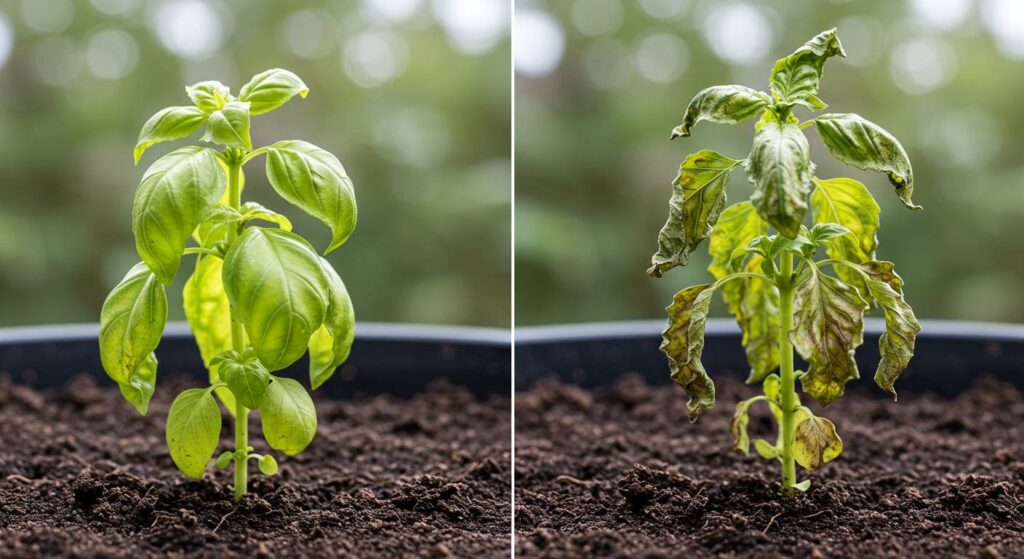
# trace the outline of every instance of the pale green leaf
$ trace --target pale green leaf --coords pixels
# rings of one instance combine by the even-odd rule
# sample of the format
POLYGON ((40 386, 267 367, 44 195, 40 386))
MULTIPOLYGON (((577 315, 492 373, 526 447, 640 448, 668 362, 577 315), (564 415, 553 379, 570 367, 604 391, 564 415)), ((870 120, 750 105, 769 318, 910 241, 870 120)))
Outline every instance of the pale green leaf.
POLYGON ((250 119, 249 104, 245 102, 234 101, 226 104, 222 109, 212 112, 207 123, 207 130, 201 140, 243 150, 247 152, 252 150, 252 146, 250 134, 250 119))
POLYGON ((207 119, 208 115, 202 110, 196 107, 178 106, 163 109, 152 116, 144 125, 139 135, 133 154, 136 165, 144 152, 154 144, 186 137, 197 131, 207 119))
POLYGON ((772 102, 771 98, 765 93, 740 85, 722 85, 707 88, 698 93, 688 105, 682 124, 673 129, 670 139, 689 136, 692 127, 699 122, 706 121, 723 124, 737 124, 756 117, 772 102))
MULTIPOLYGON (((846 227, 852 234, 836 237, 826 244, 826 251, 830 258, 855 263, 863 263, 874 259, 876 249, 878 245, 877 232, 879 225, 880 208, 865 186, 856 180, 845 178, 822 180, 815 178, 813 182, 816 186, 810 197, 813 213, 814 224, 834 223, 846 227)), ((864 281, 857 272, 838 266, 835 271, 841 280, 858 288, 862 295, 866 295, 864 281)))
POLYGON ((355 323, 354 308, 344 283, 327 259, 319 258, 328 282, 328 308, 324 323, 312 336, 309 343, 310 375, 311 388, 316 389, 329 379, 338 367, 348 358, 355 335, 355 323))
POLYGON ((230 89, 225 85, 218 81, 210 80, 196 83, 185 88, 187 94, 196 107, 208 113, 222 109, 227 102, 230 96, 230 89))
POLYGON ((282 229, 286 231, 292 231, 292 224, 286 216, 270 210, 255 202, 246 202, 241 207, 243 221, 261 220, 278 225, 282 229))
POLYGON ((164 284, 170 284, 176 275, 187 240, 203 219, 214 207, 226 188, 226 177, 212 149, 192 146, 179 149, 159 159, 145 173, 135 197, 132 214, 132 224, 137 250, 143 260, 164 284))
POLYGON ((201 478, 218 445, 222 423, 220 411, 215 400, 208 389, 187 389, 177 396, 171 405, 167 420, 166 431, 166 440, 171 457, 178 469, 193 479, 201 478))
POLYGON ((167 319, 167 301, 164 287, 144 263, 139 263, 133 267, 107 297, 101 310, 99 340, 101 361, 108 376, 118 384, 126 398, 144 416, 154 389, 157 363, 153 353, 160 341, 167 319))
POLYGON ((357 221, 357 209, 353 185, 341 163, 330 153, 304 141, 282 141, 274 144, 267 149, 266 172, 272 187, 286 200, 329 226, 332 231, 332 240, 326 252, 330 252, 341 246, 353 232, 357 221))
POLYGON ((763 439, 757 439, 755 442, 755 448, 759 455, 763 458, 770 460, 778 458, 779 454, 778 448, 774 445, 763 439))
POLYGON ((240 89, 239 100, 250 103, 250 110, 252 115, 257 115, 265 113, 279 107, 296 95, 305 98, 309 91, 307 87, 299 77, 290 71, 274 68, 256 75, 240 89))
POLYGON ((836 28, 820 33, 795 51, 789 56, 779 60, 775 63, 770 80, 772 93, 783 103, 798 104, 814 110, 821 110, 825 104, 817 97, 825 61, 832 56, 846 57, 846 54, 837 36, 836 28))
POLYGON ((688 415, 691 422, 695 422, 702 413, 714 405, 715 397, 715 387, 700 361, 704 343, 703 336, 706 317, 714 289, 711 283, 689 287, 680 291, 674 296, 672 304, 666 309, 669 317, 660 349, 667 357, 673 380, 687 391, 689 398, 687 405, 688 415))
POLYGON ((265 455, 258 459, 258 467, 262 474, 270 476, 275 475, 278 471, 278 465, 273 456, 265 455))
POLYGON ((805 136, 797 125, 789 122, 781 123, 769 117, 755 134, 751 152, 745 164, 748 178, 754 186, 751 201, 761 217, 785 236, 792 238, 798 234, 808 205, 807 201, 814 167, 810 160, 809 145, 805 136))
POLYGON ((258 359, 271 371, 277 371, 293 363, 305 353, 311 336, 322 324, 327 313, 329 287, 318 256, 304 239, 286 230, 249 227, 225 255, 222 279, 227 296, 250 338, 258 359))
POLYGON ((911 199, 913 192, 913 171, 908 155, 897 139, 879 126, 855 114, 825 114, 813 120, 828 151, 839 161, 860 169, 885 173, 894 187, 902 203, 909 209, 921 209, 911 199))
MULTIPOLYGON (((222 282, 222 274, 223 262, 220 258, 202 255, 197 258, 195 270, 185 284, 183 295, 185 316, 189 323, 204 363, 208 370, 210 384, 219 382, 218 366, 212 363, 214 357, 232 348, 232 338, 230 316, 230 306, 222 282)), ((226 387, 218 387, 215 392, 232 416, 235 412, 235 400, 231 390, 226 387)))
POLYGON ((248 348, 240 354, 233 350, 222 353, 213 359, 212 364, 217 366, 220 379, 226 383, 236 399, 249 409, 256 409, 260 407, 271 379, 268 371, 257 358, 252 348, 248 348))
POLYGON ((317 418, 312 400, 302 385, 294 379, 272 376, 272 380, 265 393, 260 411, 261 423, 264 437, 271 448, 292 456, 296 455, 306 448, 315 436, 317 425, 317 418))
POLYGON ((796 462, 802 467, 811 471, 816 471, 824 464, 833 460, 840 455, 843 449, 842 441, 836 431, 834 424, 826 418, 807 414, 805 418, 796 425, 793 446, 793 455, 796 462))

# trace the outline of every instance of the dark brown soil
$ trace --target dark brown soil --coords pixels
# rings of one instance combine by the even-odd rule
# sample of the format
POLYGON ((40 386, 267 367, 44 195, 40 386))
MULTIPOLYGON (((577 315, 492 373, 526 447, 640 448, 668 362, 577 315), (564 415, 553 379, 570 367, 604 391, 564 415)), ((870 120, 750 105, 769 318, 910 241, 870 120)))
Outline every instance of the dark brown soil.
MULTIPOLYGON (((479 402, 463 389, 441 384, 408 402, 382 396, 348 402, 317 401, 319 424, 317 436, 307 450, 293 459, 278 455, 280 474, 270 477, 251 472, 251 493, 237 506, 231 497, 230 470, 209 470, 202 481, 190 481, 175 469, 166 450, 163 430, 170 399, 186 385, 181 379, 162 379, 147 417, 138 416, 115 389, 99 388, 86 376, 65 390, 43 394, 0 380, 0 557, 449 557, 508 557, 510 550, 510 403, 508 397, 479 402)), ((225 416, 222 449, 229 449, 233 425, 225 416)), ((267 452, 262 440, 254 435, 256 452, 267 452)), ((252 420, 250 430, 259 434, 259 419, 252 420)))
MULTIPOLYGON (((820 413, 834 420, 845 445, 844 454, 815 473, 799 472, 813 480, 810 492, 786 499, 778 494, 778 463, 763 460, 752 451, 748 459, 732 453, 727 424, 736 401, 753 395, 757 389, 729 379, 718 381, 718 405, 695 425, 687 423, 683 392, 675 387, 651 387, 629 377, 613 388, 592 392, 553 382, 516 396, 516 548, 518 557, 895 557, 978 557, 990 559, 1024 557, 1024 400, 1019 390, 988 380, 952 401, 933 396, 902 395, 899 403, 850 393, 820 413)), ((774 424, 760 408, 751 415, 751 433, 774 440, 774 424)))

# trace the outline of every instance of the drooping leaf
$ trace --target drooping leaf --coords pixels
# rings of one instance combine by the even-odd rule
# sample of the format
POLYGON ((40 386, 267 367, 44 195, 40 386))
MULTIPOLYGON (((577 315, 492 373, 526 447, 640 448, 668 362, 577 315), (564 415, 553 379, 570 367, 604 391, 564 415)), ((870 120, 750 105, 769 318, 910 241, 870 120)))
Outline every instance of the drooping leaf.
POLYGON ((267 153, 266 172, 271 185, 283 198, 329 226, 332 231, 332 240, 326 254, 341 246, 353 232, 357 219, 357 210, 353 186, 343 166, 333 155, 318 147, 303 141, 281 141, 270 146, 267 153))
POLYGON ((670 139, 690 136, 691 128, 700 121, 706 121, 723 124, 737 124, 756 117, 771 103, 771 98, 765 93, 740 85, 711 86, 698 93, 688 105, 682 124, 673 129, 670 139))
POLYGON ((323 325, 312 335, 309 344, 310 376, 311 387, 315 390, 330 378, 338 367, 348 358, 355 335, 355 325, 354 308, 344 283, 338 274, 327 260, 321 257, 320 259, 328 285, 328 309, 323 325))
POLYGON ((192 146, 176 150, 156 161, 145 173, 135 197, 132 214, 132 224, 137 250, 143 260, 164 284, 171 284, 176 274, 186 242, 205 216, 216 204, 226 187, 226 178, 212 149, 192 146))
POLYGON ((865 275, 868 292, 871 298, 880 305, 884 313, 886 328, 879 340, 881 359, 874 377, 876 383, 896 400, 896 393, 893 386, 895 382, 906 368, 914 352, 917 333, 922 329, 910 307, 905 300, 902 292, 903 280, 895 271, 893 263, 885 261, 872 261, 864 263, 859 266, 865 275))
POLYGON ((710 150, 704 150, 687 157, 680 167, 679 173, 672 185, 673 189, 669 204, 670 208, 668 219, 658 235, 658 251, 652 258, 652 265, 646 272, 653 277, 661 277, 664 272, 687 263, 689 253, 699 245, 710 233, 726 203, 725 189, 732 169, 742 161, 728 158, 710 150))
POLYGON ((271 448, 292 456, 296 455, 306 448, 315 436, 317 424, 316 414, 312 400, 302 385, 293 379, 274 376, 265 393, 260 411, 261 423, 264 437, 271 448))
POLYGON ((663 335, 663 340, 660 349, 667 357, 673 380, 687 391, 689 398, 687 406, 689 420, 694 423, 702 413, 714 405, 715 397, 715 387, 700 361, 704 343, 703 336, 706 317, 714 289, 712 283, 690 287, 680 291, 673 297, 673 302, 667 309, 669 320, 663 335))
POLYGON ((307 96, 309 89, 298 76, 287 70, 274 68, 256 75, 240 89, 239 100, 250 103, 250 110, 252 115, 259 115, 270 111, 282 105, 297 94, 303 99, 307 96))
MULTIPOLYGON (((845 178, 822 180, 815 178, 813 182, 816 186, 811 195, 811 205, 813 209, 813 219, 815 224, 835 223, 846 227, 852 234, 837 236, 825 245, 829 258, 860 264, 874 259, 876 249, 878 245, 877 232, 879 225, 880 208, 866 187, 856 180, 845 178)), ((863 280, 857 272, 840 266, 836 268, 837 276, 845 282, 858 288, 862 295, 866 294, 863 280)))
POLYGON ((813 120, 827 149, 839 161, 863 170, 885 172, 902 202, 908 209, 921 209, 911 199, 913 192, 913 173, 911 164, 905 150, 895 137, 879 126, 855 114, 825 114, 813 120))
POLYGON ((734 438, 733 451, 744 456, 749 455, 750 442, 747 428, 749 421, 749 407, 758 400, 755 398, 751 398, 737 403, 733 416, 730 421, 729 427, 730 431, 734 438))
POLYGON ((245 102, 233 101, 226 104, 220 109, 210 113, 206 132, 201 140, 247 151, 253 150, 250 135, 250 119, 249 104, 245 102))
POLYGON ((834 424, 826 418, 807 414, 805 418, 796 425, 793 448, 794 459, 800 466, 810 471, 816 471, 823 465, 839 456, 843 449, 843 444, 836 431, 834 424))
POLYGON ((227 297, 250 338, 259 361, 270 371, 276 371, 288 366, 302 356, 312 335, 324 321, 328 304, 328 286, 318 256, 304 239, 288 231, 249 226, 225 256, 222 278, 227 297))
POLYGON ((101 361, 109 377, 117 383, 128 401, 144 416, 147 412, 149 401, 154 391, 157 361, 153 353, 160 341, 167 319, 167 301, 164 287, 145 264, 140 262, 133 267, 107 297, 101 310, 99 340, 101 361))
POLYGON ((219 443, 222 421, 220 411, 215 400, 208 389, 187 389, 177 396, 171 405, 167 420, 166 431, 166 440, 171 457, 178 469, 188 476, 195 479, 201 478, 219 443))
POLYGON ((137 164, 142 155, 148 148, 157 143, 183 138, 192 134, 198 130, 207 119, 207 113, 197 107, 177 106, 163 109, 152 116, 144 125, 139 135, 133 154, 135 164, 137 164))
MULTIPOLYGON (((731 313, 735 316, 743 332, 742 343, 752 370, 747 382, 756 382, 778 367, 780 357, 778 341, 779 318, 777 289, 771 283, 759 278, 741 278, 724 283, 719 288, 731 313)), ((722 213, 711 235, 709 250, 712 260, 708 269, 718 281, 730 274, 729 260, 735 250, 746 246, 754 239, 767 233, 767 223, 760 218, 750 201, 733 205, 722 213)), ((747 261, 744 271, 760 271, 762 257, 755 255, 747 261)))
POLYGON ((276 474, 278 471, 278 465, 273 456, 269 455, 264 455, 258 459, 258 469, 265 475, 271 476, 276 474))
POLYGON ((230 89, 218 81, 212 80, 208 81, 199 82, 185 88, 187 94, 196 107, 208 113, 222 109, 227 102, 230 95, 230 89))
POLYGON ((237 400, 250 409, 256 409, 260 407, 271 379, 269 373, 256 356, 251 347, 240 353, 232 350, 220 354, 212 360, 212 364, 218 367, 218 375, 224 381, 237 400))
POLYGON ((807 139, 797 125, 790 122, 781 123, 772 118, 763 121, 763 125, 755 134, 752 150, 745 164, 748 178, 754 186, 751 201, 761 217, 784 235, 791 238, 797 236, 808 205, 807 201, 813 171, 807 139))
POLYGON ((837 36, 836 28, 820 33, 795 51, 789 56, 779 60, 775 63, 770 80, 772 93, 782 102, 802 105, 813 110, 821 110, 826 105, 817 97, 824 64, 828 58, 835 56, 845 57, 846 54, 837 36))
MULTIPOLYGON (((211 256, 199 256, 193 273, 185 284, 183 295, 184 312, 192 331, 205 366, 207 367, 210 383, 214 384, 221 380, 218 372, 219 366, 211 362, 216 356, 232 349, 232 338, 230 316, 230 306, 222 282, 223 261, 219 258, 211 256)), ((218 387, 215 392, 230 413, 235 414, 235 399, 230 389, 226 387, 218 387)))
POLYGON ((863 342, 863 313, 869 307, 855 288, 821 272, 812 266, 812 273, 796 288, 794 326, 788 335, 794 347, 810 366, 807 372, 801 379, 802 388, 822 405, 826 405, 843 394, 846 382, 860 377, 853 357, 855 349, 863 342))
POLYGON ((292 225, 289 219, 283 215, 268 209, 255 202, 247 202, 242 205, 242 216, 244 221, 259 220, 275 224, 285 231, 292 231, 292 225))
POLYGON ((778 448, 767 441, 763 439, 757 439, 755 442, 755 448, 759 455, 763 458, 770 460, 778 458, 779 454, 778 448))

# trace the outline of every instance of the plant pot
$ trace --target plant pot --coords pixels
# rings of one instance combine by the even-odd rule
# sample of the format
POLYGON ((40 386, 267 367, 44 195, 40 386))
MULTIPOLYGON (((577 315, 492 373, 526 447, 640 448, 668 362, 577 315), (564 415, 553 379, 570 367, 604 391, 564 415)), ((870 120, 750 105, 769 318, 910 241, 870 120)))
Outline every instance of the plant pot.
MULTIPOLYGON (((507 557, 510 502, 509 333, 499 330, 360 323, 350 358, 314 396, 319 420, 317 436, 304 452, 292 458, 275 453, 281 467, 277 476, 263 476, 252 463, 250 493, 238 505, 231 499, 231 472, 210 466, 201 481, 189 480, 174 468, 164 445, 163 429, 170 401, 182 388, 204 385, 206 373, 186 323, 169 323, 157 352, 161 364, 156 393, 147 416, 139 416, 121 396, 100 368, 96 325, 53 326, 0 330, 0 404, 0 488, 0 556, 97 556, 140 557, 166 555, 227 556, 426 556, 446 553, 492 557, 507 557)), ((224 412, 221 451, 232 447, 233 420, 224 412)), ((307 383, 307 363, 300 362, 279 373, 307 383)), ((256 452, 267 453, 255 417, 250 424, 256 452)))
MULTIPOLYGON (((809 492, 782 495, 778 462, 734 453, 728 426, 736 402, 760 393, 760 387, 742 384, 749 370, 734 322, 709 320, 703 362, 717 386, 717 404, 694 425, 686 422, 685 393, 671 382, 664 357, 658 350, 663 321, 526 328, 516 331, 516 544, 519 557, 636 556, 842 557, 1017 556, 1024 550, 1024 469, 1022 440, 1024 420, 1024 326, 925 321, 911 365, 896 384, 900 402, 894 403, 870 381, 877 362, 882 323, 870 320, 856 358, 863 379, 848 384, 846 395, 823 409, 801 395, 815 413, 833 419, 844 442, 843 455, 815 472, 798 471, 799 478, 813 480, 809 492)), ((775 425, 766 409, 751 408, 750 437, 775 440, 775 425)))

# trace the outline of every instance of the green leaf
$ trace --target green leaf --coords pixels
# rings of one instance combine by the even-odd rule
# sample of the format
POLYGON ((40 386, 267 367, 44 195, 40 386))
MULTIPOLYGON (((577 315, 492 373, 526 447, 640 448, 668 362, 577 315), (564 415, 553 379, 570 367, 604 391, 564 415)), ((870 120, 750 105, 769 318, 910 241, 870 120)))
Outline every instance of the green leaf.
POLYGON ((353 232, 357 219, 357 209, 353 186, 343 166, 334 156, 318 147, 303 141, 283 141, 274 144, 267 149, 266 172, 272 187, 286 200, 329 226, 332 231, 332 240, 326 254, 341 246, 353 232))
MULTIPOLYGON (((723 283, 720 289, 730 311, 736 318, 743 332, 742 341, 751 370, 748 382, 758 381, 779 366, 780 354, 778 340, 779 321, 778 292, 774 285, 760 278, 743 278, 723 283)), ((721 215, 711 235, 709 250, 713 261, 708 269, 718 281, 730 274, 729 259, 736 249, 747 246, 751 241, 767 232, 767 223, 760 219, 751 202, 743 202, 727 208, 721 215)), ((748 260, 744 271, 759 271, 764 258, 756 255, 748 260)))
MULTIPOLYGON (((232 349, 232 338, 230 316, 230 307, 222 282, 223 261, 218 257, 200 255, 197 259, 195 270, 185 284, 183 295, 185 316, 189 323, 204 363, 208 370, 210 384, 220 383, 219 366, 211 362, 216 356, 232 349)), ((235 397, 228 387, 218 387, 215 392, 232 416, 235 412, 235 397)))
POLYGON ((778 60, 774 66, 770 81, 772 94, 783 103, 802 105, 813 110, 821 110, 825 105, 817 96, 825 62, 829 58, 835 56, 845 57, 846 54, 837 36, 836 28, 820 33, 795 51, 788 57, 778 60))
POLYGON ((855 114, 824 114, 813 120, 828 151, 839 161, 863 170, 882 172, 886 174, 902 202, 908 209, 921 209, 911 199, 913 192, 913 172, 907 153, 895 137, 877 125, 855 114))
POLYGON ((192 146, 176 150, 156 161, 145 173, 135 197, 132 214, 132 224, 137 250, 143 260, 164 284, 170 284, 176 275, 186 242, 192 233, 216 204, 226 187, 226 178, 212 149, 192 146))
POLYGON ((224 469, 228 467, 231 463, 234 456, 232 452, 228 451, 224 451, 218 458, 215 464, 218 469, 224 469))
POLYGON ((226 104, 222 109, 212 112, 209 116, 206 132, 200 141, 215 143, 229 147, 240 149, 247 152, 253 150, 250 135, 250 120, 249 103, 234 101, 226 104))
POLYGON ((271 448, 292 456, 304 450, 316 435, 317 420, 313 403, 309 395, 301 384, 294 379, 272 376, 272 381, 268 387, 260 410, 261 422, 264 437, 271 448))
POLYGON ((757 439, 755 442, 755 448, 759 455, 763 458, 770 460, 778 458, 779 454, 778 448, 767 441, 763 439, 757 439))
POLYGON ((812 265, 809 269, 813 272, 797 287, 795 301, 796 312, 793 330, 788 335, 795 348, 810 366, 807 372, 801 379, 803 390, 824 405, 843 395, 846 382, 860 377, 853 356, 855 350, 863 341, 863 313, 869 307, 855 288, 819 271, 812 265))
POLYGON ((752 150, 745 164, 748 178, 754 186, 751 201, 761 217, 785 236, 793 238, 798 234, 808 205, 807 201, 813 171, 807 139, 797 125, 789 122, 781 123, 769 117, 755 134, 752 150))
MULTIPOLYGON (((860 264, 874 259, 876 249, 878 245, 877 232, 879 225, 880 208, 865 186, 861 183, 852 179, 842 178, 823 180, 815 178, 813 182, 816 186, 810 197, 813 213, 814 224, 834 223, 846 227, 851 234, 836 237, 826 245, 826 252, 830 258, 860 264)), ((862 295, 866 296, 864 281, 856 271, 836 266, 837 276, 845 282, 858 288, 862 295)))
POLYGON ((760 114, 772 101, 768 94, 740 85, 711 86, 698 93, 688 105, 682 124, 673 129, 670 139, 690 136, 691 128, 700 121, 707 121, 723 124, 737 124, 753 118, 760 114))
POLYGON ((893 263, 885 261, 873 261, 861 264, 859 268, 863 272, 870 297, 880 305, 884 313, 886 328, 879 340, 881 359, 874 377, 876 383, 896 400, 896 393, 893 386, 895 382, 905 369, 913 355, 916 341, 916 335, 922 329, 909 305, 905 300, 902 292, 903 280, 895 271, 893 263))
POLYGON ((106 298, 101 311, 99 339, 101 362, 109 377, 117 383, 125 397, 141 415, 145 415, 155 387, 157 361, 153 353, 160 341, 167 319, 167 301, 164 287, 144 263, 137 263, 106 298))
POLYGON ((328 285, 328 304, 327 313, 323 324, 312 336, 309 343, 310 373, 311 387, 315 390, 330 378, 338 367, 348 358, 355 335, 355 324, 354 309, 345 285, 340 277, 328 261, 321 256, 320 260, 328 285))
POLYGON ((749 421, 749 409, 752 404, 759 400, 755 397, 750 399, 744 400, 737 403, 733 416, 730 421, 729 429, 735 440, 733 447, 733 451, 744 456, 749 455, 750 440, 748 435, 747 428, 749 421))
POLYGON ((700 361, 704 343, 704 326, 714 287, 711 283, 689 287, 680 291, 673 297, 673 302, 667 309, 669 320, 663 335, 663 340, 660 349, 667 357, 673 380, 687 391, 689 397, 687 407, 689 420, 694 423, 703 412, 712 407, 715 401, 715 387, 700 361))
POLYGON ((256 75, 240 89, 239 100, 250 103, 250 110, 252 115, 259 115, 270 111, 282 105, 297 94, 304 99, 310 90, 299 77, 290 71, 274 68, 256 75))
POLYGON ((276 474, 278 471, 278 465, 273 456, 265 455, 259 458, 258 463, 259 470, 265 475, 271 476, 276 474))
POLYGON ((843 449, 842 441, 836 431, 834 424, 829 419, 807 414, 805 418, 796 425, 793 446, 793 453, 795 461, 802 467, 810 471, 816 471, 823 465, 839 456, 843 449))
POLYGON ((806 235, 807 240, 816 246, 823 242, 848 235, 852 235, 852 231, 844 226, 834 223, 816 223, 806 235))
POLYGON ((806 479, 793 485, 793 489, 802 492, 806 492, 810 488, 811 484, 811 479, 806 479))
POLYGON ((255 202, 247 202, 242 205, 242 217, 245 222, 256 220, 264 221, 275 224, 285 231, 292 231, 292 225, 289 219, 283 215, 268 209, 255 202))
POLYGON ((249 335, 259 361, 271 371, 277 371, 293 363, 305 353, 310 338, 323 322, 327 313, 329 287, 318 256, 304 239, 288 231, 250 226, 232 246, 225 257, 222 279, 229 302, 249 335))
POLYGON ((191 478, 200 479, 218 445, 222 423, 220 411, 209 389, 194 388, 186 390, 177 396, 171 405, 167 420, 166 431, 166 440, 172 459, 179 470, 191 478))
POLYGON ((669 203, 670 209, 668 219, 658 235, 658 251, 652 258, 652 265, 646 272, 653 277, 661 277, 664 272, 687 263, 689 253, 699 245, 710 233, 726 203, 725 189, 732 169, 742 161, 730 159, 708 149, 688 156, 681 165, 679 173, 673 183, 673 192, 669 203))
POLYGON ((218 81, 207 81, 199 82, 185 88, 187 94, 196 107, 208 113, 222 109, 227 102, 230 96, 230 89, 226 86, 218 81))
POLYGON ((202 110, 196 107, 178 106, 163 109, 152 116, 144 125, 139 135, 137 143, 134 149, 134 161, 136 165, 144 152, 154 144, 186 137, 197 131, 207 119, 208 115, 202 110))
POLYGON ((227 385, 237 400, 250 409, 256 409, 260 407, 270 381, 270 374, 258 359, 251 347, 240 353, 233 351, 227 351, 217 356, 212 360, 211 364, 217 366, 219 376, 227 385))

